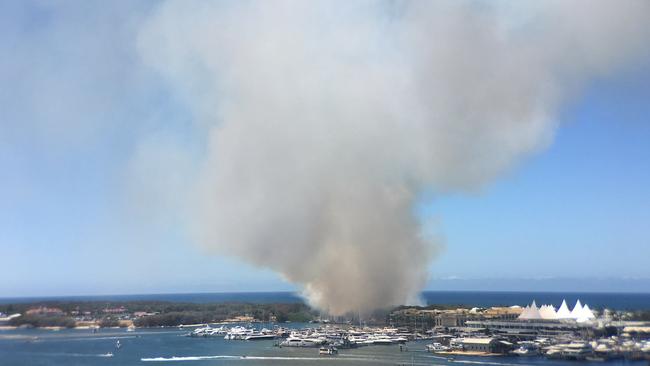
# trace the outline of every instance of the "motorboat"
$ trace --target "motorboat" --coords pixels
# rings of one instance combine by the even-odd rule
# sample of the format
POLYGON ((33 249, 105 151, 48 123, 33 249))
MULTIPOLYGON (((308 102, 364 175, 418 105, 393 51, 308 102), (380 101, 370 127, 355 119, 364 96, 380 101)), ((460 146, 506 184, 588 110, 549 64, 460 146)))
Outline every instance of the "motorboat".
POLYGON ((251 341, 260 340, 265 340, 274 339, 278 336, 276 334, 266 329, 263 329, 259 332, 254 332, 244 336, 243 340, 251 341))
POLYGON ((532 342, 520 342, 519 347, 512 351, 511 353, 514 355, 526 357, 531 356, 536 356, 540 354, 539 346, 536 343, 532 342))
POLYGON ((328 347, 321 347, 319 350, 319 354, 322 355, 337 355, 338 353, 338 349, 335 347, 330 346, 328 347))
POLYGON ((293 336, 291 336, 279 344, 282 347, 318 347, 325 342, 319 339, 308 338, 304 338, 293 336))
POLYGON ((554 346, 552 346, 547 348, 545 352, 545 356, 550 359, 560 359, 563 357, 562 350, 560 347, 554 346))
POLYGON ((379 335, 373 335, 369 336, 367 340, 370 344, 379 345, 391 345, 397 342, 390 337, 386 335, 381 334, 379 335))
POLYGON ((254 334, 256 332, 252 329, 251 329, 239 326, 236 326, 227 331, 224 337, 225 340, 244 340, 249 336, 254 334))
POLYGON ((227 333, 227 329, 222 326, 221 327, 213 328, 208 325, 204 326, 206 327, 201 327, 196 329, 188 335, 194 337, 210 337, 219 336, 223 335, 227 333))
POLYGON ((563 358, 570 360, 584 360, 587 356, 592 355, 593 349, 589 343, 575 342, 567 345, 563 348, 563 358))
POLYGON ((430 344, 426 345, 425 349, 426 349, 427 352, 437 353, 438 352, 445 352, 449 351, 449 347, 445 346, 440 343, 435 342, 435 343, 430 344))

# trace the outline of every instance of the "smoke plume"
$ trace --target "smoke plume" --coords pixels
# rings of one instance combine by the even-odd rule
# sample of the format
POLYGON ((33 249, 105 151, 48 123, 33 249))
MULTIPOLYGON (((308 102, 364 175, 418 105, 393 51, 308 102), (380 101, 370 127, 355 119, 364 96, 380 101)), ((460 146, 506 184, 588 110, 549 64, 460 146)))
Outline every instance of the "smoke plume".
POLYGON ((420 195, 477 190, 532 153, 544 148, 552 139, 560 107, 576 95, 587 82, 619 70, 648 51, 650 2, 642 1, 450 2, 400 1, 301 1, 185 2, 165 2, 151 16, 140 34, 139 48, 144 61, 159 71, 189 106, 196 120, 194 128, 206 134, 205 157, 192 189, 189 224, 197 241, 211 249, 278 272, 302 288, 311 305, 335 315, 413 302, 427 280, 427 269, 440 244, 424 236, 414 209, 420 195))

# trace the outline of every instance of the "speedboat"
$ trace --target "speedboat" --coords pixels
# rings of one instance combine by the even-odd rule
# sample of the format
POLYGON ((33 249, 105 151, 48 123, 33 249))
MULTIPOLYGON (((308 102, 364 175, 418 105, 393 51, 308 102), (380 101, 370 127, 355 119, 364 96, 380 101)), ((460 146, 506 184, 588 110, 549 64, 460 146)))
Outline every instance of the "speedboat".
POLYGON ((511 352, 513 354, 519 356, 536 356, 540 354, 539 348, 537 344, 533 342, 520 342, 519 347, 511 352))
POLYGON ((552 359, 561 359, 562 357, 562 349, 559 347, 555 346, 551 346, 546 350, 545 355, 547 358, 552 359))
POLYGON ((523 357, 530 356, 535 356, 539 355, 539 351, 537 349, 530 347, 526 347, 522 346, 512 351, 511 353, 518 356, 525 356, 523 357))
POLYGON ((336 347, 328 346, 330 347, 321 347, 319 350, 319 354, 322 355, 334 355, 338 354, 338 351, 336 347))
POLYGON ((440 352, 445 352, 449 350, 449 347, 443 346, 442 344, 438 343, 431 343, 433 344, 426 345, 426 350, 429 352, 435 353, 440 352))

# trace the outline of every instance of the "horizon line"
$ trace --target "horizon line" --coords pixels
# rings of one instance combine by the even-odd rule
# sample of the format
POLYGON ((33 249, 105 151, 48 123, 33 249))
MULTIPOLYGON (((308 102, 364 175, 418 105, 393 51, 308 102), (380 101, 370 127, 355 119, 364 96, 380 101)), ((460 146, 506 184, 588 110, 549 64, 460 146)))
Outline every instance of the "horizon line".
MULTIPOLYGON (((277 291, 212 291, 190 292, 163 292, 141 293, 113 293, 91 294, 61 295, 38 295, 16 296, 0 296, 0 300, 19 299, 48 299, 69 298, 114 297, 143 296, 174 295, 200 295, 223 294, 291 294, 301 298, 299 291, 279 290, 277 291)), ((623 291, 601 290, 581 291, 583 290, 470 290, 466 289, 454 290, 444 289, 446 290, 424 289, 419 293, 521 293, 544 294, 620 294, 643 295, 650 295, 650 291, 623 291)))

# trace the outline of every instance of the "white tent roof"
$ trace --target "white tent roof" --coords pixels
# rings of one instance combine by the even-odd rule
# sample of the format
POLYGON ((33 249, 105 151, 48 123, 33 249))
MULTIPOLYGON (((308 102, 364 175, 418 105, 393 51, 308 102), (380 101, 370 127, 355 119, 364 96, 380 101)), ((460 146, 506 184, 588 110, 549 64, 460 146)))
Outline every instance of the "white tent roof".
POLYGON ((527 319, 528 314, 530 311, 530 306, 527 305, 522 312, 518 317, 518 319, 527 319))
POLYGON ((595 316, 587 304, 586 303, 582 309, 580 316, 579 321, 583 319, 586 320, 596 319, 595 318, 595 316))
POLYGON ((534 300, 533 303, 529 306, 527 306, 519 317, 519 319, 542 319, 542 316, 534 300))
POLYGON ((586 322, 595 318, 594 314, 591 310, 588 305, 582 305, 579 299, 577 302, 572 311, 570 311, 566 303, 564 299, 560 307, 560 308, 556 311, 553 305, 543 305, 538 308, 534 300, 531 305, 526 306, 517 319, 529 320, 534 319, 546 319, 550 320, 555 319, 573 319, 579 322, 586 322))
POLYGON ((571 318, 571 312, 570 312, 566 303, 566 299, 565 301, 564 299, 561 305, 556 314, 558 319, 566 319, 571 318))
POLYGON ((542 318, 543 319, 557 319, 557 314, 553 306, 551 305, 543 305, 540 309, 539 311, 542 318))
POLYGON ((582 312, 582 306, 580 302, 580 300, 577 300, 576 304, 570 314, 570 317, 574 319, 578 319, 581 318, 582 312))

